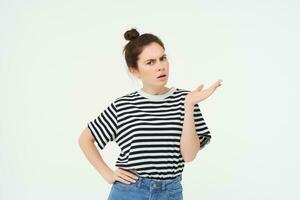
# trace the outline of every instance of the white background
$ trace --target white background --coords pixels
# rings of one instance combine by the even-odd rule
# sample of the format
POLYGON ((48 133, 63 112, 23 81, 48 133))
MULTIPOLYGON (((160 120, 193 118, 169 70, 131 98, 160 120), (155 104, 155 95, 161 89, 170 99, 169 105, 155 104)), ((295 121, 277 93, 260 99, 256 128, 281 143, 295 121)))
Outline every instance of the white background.
MULTIPOLYGON (((279 1, 275 0, 247 1, 230 0, 226 1, 134 1, 19 1, 13 0, 0 2, 0 85, 1 93, 0 116, 0 199, 4 200, 97 199, 106 199, 111 187, 86 160, 78 145, 78 138, 88 121, 94 118, 115 98, 136 90, 142 86, 141 82, 128 74, 122 50, 127 41, 123 37, 124 32, 133 27, 141 33, 149 32, 159 36, 165 45, 170 64, 170 75, 167 85, 191 90, 202 83, 206 87, 219 79, 223 79, 223 85, 210 97, 199 104, 212 135, 211 143, 198 153, 197 157, 193 162, 187 163, 183 173, 184 199, 189 200, 205 199, 209 200, 228 199, 232 200, 273 199, 299 199, 299 175, 300 159, 299 154, 299 92, 300 42, 299 13, 300 5, 298 1, 279 1)), ((117 144, 111 141, 101 153, 109 165, 113 168, 119 152, 117 144)))

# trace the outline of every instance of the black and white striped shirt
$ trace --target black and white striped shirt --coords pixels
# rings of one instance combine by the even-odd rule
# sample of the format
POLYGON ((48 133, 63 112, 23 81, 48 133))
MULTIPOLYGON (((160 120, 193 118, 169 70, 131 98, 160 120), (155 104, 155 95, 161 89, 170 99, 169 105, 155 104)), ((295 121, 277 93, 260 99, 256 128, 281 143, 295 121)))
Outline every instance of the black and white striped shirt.
MULTIPOLYGON (((180 152, 180 141, 184 118, 184 102, 185 96, 191 91, 174 87, 172 87, 167 93, 159 95, 154 95, 147 93, 141 89, 117 98, 100 113, 98 117, 89 122, 87 125, 97 144, 100 149, 104 148, 108 142, 113 141, 117 143, 121 150, 115 166, 127 170, 133 171, 137 174, 142 177, 157 179, 167 179, 174 178, 182 173, 185 163, 180 152)), ((200 141, 200 150, 204 148, 210 141, 211 135, 202 115, 198 104, 194 105, 194 117, 196 130, 200 141)))

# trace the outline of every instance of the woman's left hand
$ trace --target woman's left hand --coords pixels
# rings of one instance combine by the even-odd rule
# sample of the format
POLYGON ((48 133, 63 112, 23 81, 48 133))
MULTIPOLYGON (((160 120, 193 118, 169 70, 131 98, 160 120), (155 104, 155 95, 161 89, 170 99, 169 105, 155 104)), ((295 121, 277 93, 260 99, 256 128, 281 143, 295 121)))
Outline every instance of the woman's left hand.
POLYGON ((215 91, 217 87, 221 86, 221 84, 222 80, 219 80, 214 83, 208 88, 203 90, 203 83, 194 90, 188 93, 185 99, 185 103, 192 105, 194 105, 207 98, 215 91))

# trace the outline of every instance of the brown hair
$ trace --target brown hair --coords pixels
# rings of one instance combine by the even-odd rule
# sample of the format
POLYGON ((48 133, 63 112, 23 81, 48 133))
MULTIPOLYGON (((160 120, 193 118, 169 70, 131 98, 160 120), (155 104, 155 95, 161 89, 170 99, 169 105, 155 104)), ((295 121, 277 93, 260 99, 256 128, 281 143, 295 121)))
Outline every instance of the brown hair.
POLYGON ((123 55, 125 51, 125 58, 127 66, 136 69, 138 69, 137 62, 139 54, 142 52, 145 46, 153 42, 155 42, 159 44, 164 50, 165 48, 163 42, 156 36, 150 33, 145 33, 141 35, 139 33, 135 28, 131 28, 133 29, 127 30, 124 34, 124 38, 129 41, 125 46, 123 50, 123 55))

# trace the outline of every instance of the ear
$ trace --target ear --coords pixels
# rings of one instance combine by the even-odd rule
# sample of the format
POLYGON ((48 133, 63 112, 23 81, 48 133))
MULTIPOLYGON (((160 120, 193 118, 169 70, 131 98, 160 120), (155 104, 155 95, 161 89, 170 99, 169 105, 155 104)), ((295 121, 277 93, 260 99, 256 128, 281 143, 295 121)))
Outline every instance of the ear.
POLYGON ((138 70, 132 67, 129 67, 129 69, 130 73, 139 78, 140 78, 140 74, 138 70))

